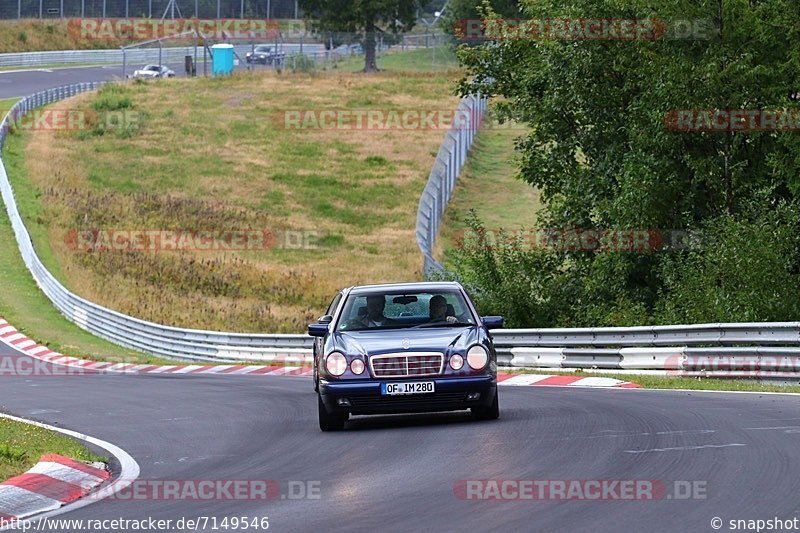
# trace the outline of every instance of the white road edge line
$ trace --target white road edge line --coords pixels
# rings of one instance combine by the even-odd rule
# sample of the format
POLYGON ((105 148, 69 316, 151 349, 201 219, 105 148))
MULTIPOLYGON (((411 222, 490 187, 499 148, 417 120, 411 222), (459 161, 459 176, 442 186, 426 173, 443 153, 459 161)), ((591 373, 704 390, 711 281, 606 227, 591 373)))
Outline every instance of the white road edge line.
POLYGON ((800 396, 800 393, 794 392, 753 391, 735 391, 715 390, 693 389, 662 389, 642 387, 638 388, 608 387, 608 389, 619 390, 632 390, 654 392, 682 392, 719 394, 770 395, 800 396))
POLYGON ((0 418, 3 418, 29 424, 60 433, 79 439, 104 449, 114 456, 121 465, 121 471, 119 477, 108 485, 93 493, 91 498, 85 497, 56 510, 32 516, 18 523, 14 522, 6 526, 0 527, 0 531, 5 531, 13 528, 18 529, 20 524, 33 522, 41 518, 55 516, 79 509, 108 497, 124 489, 140 476, 140 468, 137 462, 126 452, 115 445, 88 435, 11 415, 0 412, 0 418))
POLYGON ((654 452, 677 451, 724 448, 731 447, 741 447, 746 446, 746 444, 740 443, 730 443, 732 444, 710 445, 705 445, 689 446, 677 447, 659 448, 640 450, 625 450, 624 453, 649 453, 654 452))

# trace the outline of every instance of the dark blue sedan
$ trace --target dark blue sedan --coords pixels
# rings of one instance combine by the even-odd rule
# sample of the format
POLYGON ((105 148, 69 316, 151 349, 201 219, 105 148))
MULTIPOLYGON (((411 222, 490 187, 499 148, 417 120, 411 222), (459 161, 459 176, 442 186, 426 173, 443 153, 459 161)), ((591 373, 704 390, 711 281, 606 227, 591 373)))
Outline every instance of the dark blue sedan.
POLYGON ((485 420, 499 418, 496 353, 488 329, 502 327, 502 317, 480 317, 462 286, 454 282, 421 282, 351 287, 338 293, 318 323, 309 325, 309 334, 314 337, 314 380, 318 398, 319 424, 323 431, 340 430, 351 415, 470 410, 475 418, 485 420))

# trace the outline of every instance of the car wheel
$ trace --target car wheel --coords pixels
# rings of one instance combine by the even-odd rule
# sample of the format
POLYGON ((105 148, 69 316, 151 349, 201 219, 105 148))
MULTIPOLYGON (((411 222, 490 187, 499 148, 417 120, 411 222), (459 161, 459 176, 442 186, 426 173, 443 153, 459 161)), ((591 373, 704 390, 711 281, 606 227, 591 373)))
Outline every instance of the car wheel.
POLYGON ((319 392, 319 378, 318 371, 315 364, 314 372, 313 370, 314 390, 315 392, 319 392))
POLYGON ((330 414, 327 410, 322 400, 320 395, 318 395, 318 412, 320 429, 324 432, 331 431, 339 431, 343 429, 348 416, 347 414, 343 415, 336 413, 330 414))
POLYGON ((471 408, 473 416, 476 420, 495 420, 499 418, 499 406, 498 393, 496 389, 492 405, 488 407, 475 407, 471 408))

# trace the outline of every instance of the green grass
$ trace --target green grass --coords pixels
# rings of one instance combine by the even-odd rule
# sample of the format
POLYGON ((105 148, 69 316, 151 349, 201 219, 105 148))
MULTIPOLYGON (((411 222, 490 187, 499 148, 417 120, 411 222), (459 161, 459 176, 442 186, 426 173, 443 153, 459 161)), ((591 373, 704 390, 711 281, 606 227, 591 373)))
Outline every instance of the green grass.
POLYGON ((800 393, 800 385, 782 385, 766 384, 751 380, 711 378, 700 378, 673 376, 661 376, 591 372, 565 372, 515 368, 511 370, 504 370, 519 373, 545 374, 590 377, 603 377, 636 383, 644 388, 653 389, 682 389, 691 390, 765 392, 800 393))
POLYGON ((8 98, 6 99, 0 99, 0 121, 14 104, 22 98, 8 98))
POLYGON ((497 231, 501 229, 512 230, 529 229, 535 226, 537 212, 540 207, 538 191, 518 178, 514 149, 514 139, 525 133, 521 128, 502 125, 479 131, 465 166, 458 180, 451 200, 446 211, 437 246, 446 250, 454 246, 465 227, 464 221, 470 209, 474 209, 488 230, 497 231))
POLYGON ((78 441, 64 435, 32 425, 6 419, 0 417, 0 482, 22 473, 36 464, 41 456, 47 454, 57 454, 81 461, 96 462, 107 462, 107 459, 92 453, 78 441))
POLYGON ((0 316, 16 327, 22 333, 55 351, 68 355, 104 361, 157 364, 175 364, 168 360, 144 354, 118 346, 97 337, 83 330, 63 317, 37 286, 21 258, 5 208, 0 211, 0 316))
MULTIPOLYGON (((96 360, 145 364, 171 364, 170 360, 148 355, 122 347, 99 338, 83 330, 65 318, 38 287, 24 263, 18 248, 5 206, 0 211, 0 315, 25 335, 59 353, 96 360)), ((38 193, 27 186, 25 166, 23 161, 24 147, 23 136, 9 134, 3 155, 3 160, 15 193, 19 208, 34 220, 40 221, 41 211, 38 193)), ((50 247, 37 247, 37 252, 51 271, 59 276, 63 275, 50 247)), ((27 226, 34 242, 47 239, 47 228, 39 222, 27 226)))
MULTIPOLYGON (((451 46, 438 46, 427 48, 408 50, 392 50, 378 57, 376 62, 379 69, 389 71, 411 71, 426 72, 440 71, 456 69, 460 66, 451 46)), ((364 66, 364 56, 356 56, 343 61, 338 68, 345 71, 354 72, 362 70, 364 66)))

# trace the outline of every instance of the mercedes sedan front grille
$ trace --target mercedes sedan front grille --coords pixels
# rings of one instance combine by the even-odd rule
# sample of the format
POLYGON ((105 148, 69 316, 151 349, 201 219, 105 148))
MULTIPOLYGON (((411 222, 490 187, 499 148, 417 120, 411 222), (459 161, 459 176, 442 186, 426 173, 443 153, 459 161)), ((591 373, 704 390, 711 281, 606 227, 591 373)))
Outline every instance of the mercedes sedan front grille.
POLYGON ((412 353, 388 354, 372 356, 369 360, 373 376, 382 378, 437 375, 442 373, 444 357, 442 353, 434 352, 416 352, 412 353))

